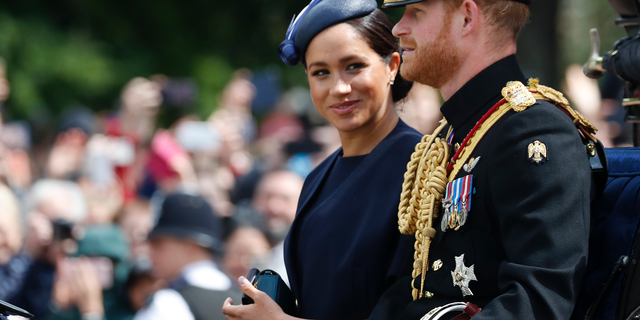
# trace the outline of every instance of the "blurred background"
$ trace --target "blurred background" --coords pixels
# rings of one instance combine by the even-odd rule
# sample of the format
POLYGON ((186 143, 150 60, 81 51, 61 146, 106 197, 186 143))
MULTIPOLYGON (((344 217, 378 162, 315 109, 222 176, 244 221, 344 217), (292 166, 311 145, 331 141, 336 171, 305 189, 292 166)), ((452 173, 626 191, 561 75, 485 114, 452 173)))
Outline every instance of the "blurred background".
MULTIPOLYGON (((307 0, 186 1, 172 0, 100 1, 78 0, 38 1, 3 0, 0 4, 0 208, 0 297, 33 312, 37 319, 76 319, 69 310, 81 308, 90 298, 103 301, 107 319, 130 319, 151 292, 166 285, 150 274, 147 234, 154 224, 163 197, 174 192, 199 193, 209 202, 224 229, 225 254, 214 258, 219 268, 232 278, 247 274, 251 266, 269 267, 285 275, 282 257, 282 242, 295 215, 297 199, 305 176, 340 144, 336 131, 323 120, 313 108, 303 67, 286 68, 276 53, 292 17, 307 4, 307 0), (90 266, 78 257, 94 257, 90 266), (72 274, 82 274, 77 282, 72 274)), ((617 16, 606 0, 533 1, 531 20, 521 34, 517 56, 526 75, 564 92, 575 107, 600 129, 598 136, 607 147, 631 145, 631 128, 623 122, 622 82, 607 75, 598 81, 587 79, 579 67, 589 58, 589 28, 599 28, 604 51, 626 34, 613 23, 617 16)), ((404 120, 423 133, 430 133, 440 118, 441 96, 432 88, 416 85, 407 99, 398 106, 404 120)), ((399 20, 403 9, 388 9, 393 22, 399 20)))

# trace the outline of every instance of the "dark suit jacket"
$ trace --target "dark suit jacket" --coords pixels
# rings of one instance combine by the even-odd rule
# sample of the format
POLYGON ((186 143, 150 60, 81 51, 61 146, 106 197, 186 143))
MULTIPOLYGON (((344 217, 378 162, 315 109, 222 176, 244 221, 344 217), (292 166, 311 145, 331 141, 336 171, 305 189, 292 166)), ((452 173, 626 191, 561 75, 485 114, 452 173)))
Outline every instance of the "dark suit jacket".
POLYGON ((401 236, 398 231, 397 212, 404 173, 411 154, 422 135, 400 121, 394 129, 371 153, 367 155, 347 179, 323 203, 317 203, 314 199, 319 193, 341 149, 332 154, 307 177, 299 201, 297 215, 285 243, 285 261, 292 290, 298 300, 300 316, 304 318, 317 319, 366 319, 381 295, 397 278, 403 268, 411 268, 413 249, 413 236, 401 236), (305 220, 311 217, 321 223, 312 228, 305 228, 305 238, 318 244, 312 252, 298 252, 300 231, 305 220))
MULTIPOLYGON (((434 294, 432 298, 412 302, 410 276, 404 278, 387 292, 370 318, 374 320, 419 319, 435 307, 456 301, 472 302, 484 309, 472 319, 477 320, 491 319, 496 320, 520 319, 561 320, 570 318, 587 260, 590 214, 591 173, 587 155, 580 135, 569 117, 551 103, 541 101, 519 113, 512 110, 497 122, 478 145, 471 157, 481 157, 472 172, 474 187, 469 214, 465 225, 458 231, 441 232, 439 218, 435 224, 438 232, 431 246, 430 264, 439 259, 444 263, 442 269, 428 271, 425 277, 425 288, 434 294), (471 281, 469 287, 474 295, 463 297, 461 288, 453 285, 452 273, 456 266, 455 257, 463 254, 466 267, 474 266, 477 281, 471 281), (547 160, 541 163, 532 162, 528 154, 528 145, 536 141, 546 144, 547 160)), ((460 143, 481 117, 502 98, 500 91, 510 80, 526 82, 513 55, 487 68, 467 83, 440 109, 454 129, 454 143, 460 143)), ((461 169, 458 178, 470 174, 461 169)))

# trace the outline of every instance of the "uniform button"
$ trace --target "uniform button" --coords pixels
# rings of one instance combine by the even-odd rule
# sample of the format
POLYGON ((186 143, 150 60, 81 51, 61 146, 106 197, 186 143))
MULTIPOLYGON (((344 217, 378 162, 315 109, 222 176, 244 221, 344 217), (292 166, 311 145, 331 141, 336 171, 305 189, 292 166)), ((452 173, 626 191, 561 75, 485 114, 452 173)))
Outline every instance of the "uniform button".
POLYGON ((427 291, 425 293, 425 297, 429 299, 430 299, 435 295, 431 292, 427 291))
POLYGON ((442 268, 443 264, 442 260, 439 259, 435 261, 434 262, 432 266, 433 271, 437 271, 442 268))

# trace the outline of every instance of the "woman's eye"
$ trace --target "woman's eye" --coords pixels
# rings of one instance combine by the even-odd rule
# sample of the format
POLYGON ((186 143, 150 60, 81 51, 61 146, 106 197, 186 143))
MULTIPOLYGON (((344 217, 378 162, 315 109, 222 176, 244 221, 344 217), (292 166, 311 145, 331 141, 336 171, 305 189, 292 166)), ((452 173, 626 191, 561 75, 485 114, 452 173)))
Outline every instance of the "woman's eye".
POLYGON ((321 70, 317 70, 312 73, 313 76, 320 76, 329 74, 328 70, 323 69, 321 70))
POLYGON ((365 66, 364 65, 363 63, 354 63, 347 66, 347 70, 354 70, 361 69, 365 66))

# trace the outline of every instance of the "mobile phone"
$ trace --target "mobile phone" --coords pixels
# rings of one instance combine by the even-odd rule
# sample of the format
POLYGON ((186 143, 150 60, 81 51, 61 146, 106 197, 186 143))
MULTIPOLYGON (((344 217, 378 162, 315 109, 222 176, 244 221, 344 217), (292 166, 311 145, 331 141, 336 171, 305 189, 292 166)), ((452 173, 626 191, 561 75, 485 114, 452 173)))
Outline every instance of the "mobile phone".
POLYGON ((181 146, 188 152, 214 152, 220 149, 221 144, 221 140, 220 136, 212 123, 201 121, 186 121, 179 124, 176 129, 176 139, 181 146))

